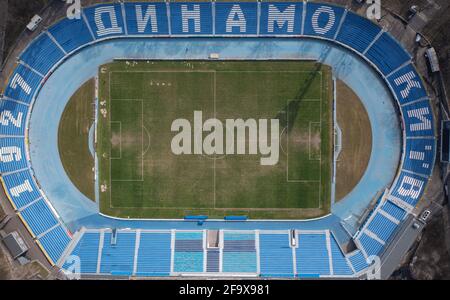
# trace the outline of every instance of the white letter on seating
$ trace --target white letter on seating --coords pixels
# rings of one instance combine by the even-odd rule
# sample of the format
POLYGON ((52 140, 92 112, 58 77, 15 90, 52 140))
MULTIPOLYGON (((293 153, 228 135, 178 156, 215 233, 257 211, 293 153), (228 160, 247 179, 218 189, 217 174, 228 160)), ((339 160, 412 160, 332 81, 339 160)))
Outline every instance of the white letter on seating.
POLYGON ((407 197, 411 197, 416 200, 419 196, 424 182, 420 180, 408 176, 404 176, 399 189, 398 188, 398 193, 402 196, 407 197))
POLYGON ((122 32, 122 28, 118 26, 117 18, 114 6, 108 6, 104 7, 99 7, 95 9, 95 21, 97 28, 97 35, 100 36, 111 34, 121 34, 122 32), (108 14, 111 25, 111 27, 110 28, 106 28, 104 23, 102 19, 102 14, 108 14))
POLYGON ((141 5, 136 5, 136 15, 138 32, 140 33, 144 33, 147 25, 150 19, 150 21, 151 29, 152 33, 158 32, 157 22, 156 11, 155 5, 148 5, 147 10, 143 16, 143 9, 141 5))
POLYGON ((242 33, 246 33, 246 20, 244 15, 239 5, 233 5, 232 9, 231 9, 226 22, 226 32, 231 34, 233 26, 234 27, 239 27, 239 31, 242 33))
POLYGON ((15 127, 19 128, 21 127, 22 117, 23 117, 23 113, 21 112, 18 113, 17 118, 14 117, 11 111, 7 110, 3 111, 2 111, 0 115, 0 124, 4 126, 8 126, 10 121, 15 127))
POLYGON ((406 83, 406 85, 405 89, 401 90, 400 95, 401 93, 402 98, 404 99, 408 97, 412 88, 421 88, 420 82, 416 80, 413 79, 417 77, 413 71, 411 71, 399 77, 394 80, 394 83, 398 86, 402 85, 406 83))
POLYGON ((21 150, 19 147, 13 146, 7 146, 9 147, 4 147, 0 148, 0 161, 6 163, 8 163, 14 161, 19 161, 22 159, 21 150))
POLYGON ((327 32, 331 30, 335 23, 335 14, 333 9, 329 7, 325 6, 321 6, 321 7, 317 9, 314 13, 312 17, 312 25, 315 32, 322 35, 327 33, 327 32), (320 16, 323 13, 328 14, 328 21, 326 25, 323 28, 319 26, 318 20, 320 16))
POLYGON ((26 191, 31 193, 33 190, 29 181, 30 180, 24 180, 26 181, 22 184, 12 188, 10 190, 11 195, 15 197, 19 197, 22 193, 26 192, 26 191))
POLYGON ((274 30, 274 24, 277 23, 278 28, 282 28, 286 22, 288 23, 287 28, 287 32, 289 33, 293 32, 294 28, 295 10, 295 5, 290 5, 283 11, 279 11, 277 7, 273 4, 269 4, 268 19, 268 32, 273 34, 274 30))
POLYGON ((185 119, 178 119, 174 120, 171 126, 171 132, 182 130, 178 134, 174 136, 171 142, 171 148, 172 152, 176 155, 185 154, 191 154, 191 126, 189 121, 185 119))
POLYGON ((411 131, 415 131, 430 130, 432 127, 431 120, 425 117, 425 116, 430 114, 429 110, 425 107, 426 108, 421 108, 407 111, 407 114, 409 118, 414 118, 418 119, 421 123, 411 123, 410 125, 410 129, 411 131))
POLYGON ((188 10, 188 9, 187 5, 181 5, 182 23, 182 31, 186 33, 190 32, 189 31, 189 20, 193 20, 194 22, 194 32, 198 33, 199 32, 201 31, 200 20, 200 5, 195 4, 193 10, 188 10))
POLYGON ((18 85, 27 95, 30 95, 31 91, 31 88, 26 82, 23 78, 23 77, 16 73, 11 81, 11 85, 10 85, 12 89, 16 89, 18 85))

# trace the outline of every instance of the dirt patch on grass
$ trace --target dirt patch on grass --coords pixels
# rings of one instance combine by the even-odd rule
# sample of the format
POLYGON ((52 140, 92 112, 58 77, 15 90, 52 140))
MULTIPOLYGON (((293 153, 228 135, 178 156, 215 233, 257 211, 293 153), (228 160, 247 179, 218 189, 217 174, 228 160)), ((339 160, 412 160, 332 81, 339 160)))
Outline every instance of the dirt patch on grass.
POLYGON ((121 140, 121 135, 117 133, 112 133, 111 142, 112 147, 115 147, 120 146, 121 140))
POLYGON ((342 131, 342 150, 338 158, 336 168, 336 200, 339 201, 349 193, 358 183, 364 174, 369 162, 372 148, 372 134, 370 122, 368 115, 362 103, 356 94, 344 83, 338 80, 337 85, 337 121, 342 131))
POLYGON ((76 187, 87 197, 92 200, 95 200, 94 177, 94 159, 89 149, 89 131, 93 123, 94 109, 92 104, 94 98, 95 80, 91 79, 81 86, 79 90, 72 96, 64 111, 59 125, 58 138, 58 147, 62 163, 67 174, 76 187))

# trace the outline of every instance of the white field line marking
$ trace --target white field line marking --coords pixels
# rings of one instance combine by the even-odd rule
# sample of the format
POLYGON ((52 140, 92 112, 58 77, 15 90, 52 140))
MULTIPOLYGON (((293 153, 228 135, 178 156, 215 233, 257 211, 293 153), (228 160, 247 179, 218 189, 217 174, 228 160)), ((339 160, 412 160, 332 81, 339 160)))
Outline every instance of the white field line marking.
MULTIPOLYGON (((120 121, 110 121, 110 123, 118 123, 119 125, 119 157, 112 157, 112 155, 110 156, 110 160, 115 159, 121 159, 122 157, 122 122, 120 121)), ((112 148, 111 146, 110 148, 112 148)))
MULTIPOLYGON (((311 71, 294 71, 290 70, 280 71, 263 71, 259 70, 251 71, 252 70, 246 71, 230 70, 226 71, 206 70, 178 70, 174 71, 168 70, 164 70, 160 71, 114 71, 109 73, 109 94, 111 90, 111 73, 186 73, 214 73, 214 115, 216 118, 216 74, 219 73, 311 73, 311 71)), ((216 208, 216 168, 215 163, 217 158, 214 158, 214 209, 223 210, 252 210, 257 211, 278 210, 282 211, 297 210, 304 210, 304 208, 254 208, 250 209, 244 208, 216 208)), ((320 124, 322 124, 322 109, 323 87, 323 71, 316 71, 321 74, 320 95, 320 99, 302 99, 302 101, 309 102, 320 102, 320 124)), ((182 209, 186 210, 188 209, 192 209, 192 207, 148 207, 129 207, 121 206, 117 208, 130 209, 136 208, 153 209, 161 209, 165 210, 182 209)), ((287 182, 314 183, 319 183, 319 203, 318 207, 307 208, 310 209, 322 208, 320 200, 321 186, 321 171, 319 181, 316 180, 296 181, 287 180, 287 182)), ((111 194, 110 192, 110 208, 114 208, 112 205, 111 194)), ((211 207, 199 207, 198 209, 211 209, 211 207)), ((121 100, 142 100, 142 99, 118 99, 121 100)), ((320 162, 322 153, 320 148, 320 162)), ((143 180, 130 180, 133 181, 145 181, 143 180)), ((110 189, 111 187, 111 175, 110 177, 110 189)), ((111 162, 110 164, 110 175, 111 173, 111 162)), ((143 117, 143 107, 141 111, 143 117)), ((320 163, 320 169, 322 169, 322 165, 320 163)), ((142 139, 142 148, 143 146, 143 137, 142 139)), ((119 180, 123 182, 128 180, 119 180)), ((109 110, 109 114, 111 114, 111 110, 109 110)), ((287 158, 288 156, 288 150, 287 152, 287 158)), ((143 167, 143 161, 142 163, 142 169, 143 167)), ((113 181, 119 181, 118 179, 113 181)))
MULTIPOLYGON (((143 135, 144 128, 143 125, 143 99, 115 99, 110 101, 140 101, 141 103, 141 156, 141 178, 139 179, 111 179, 111 181, 116 182, 143 182, 144 180, 144 165, 143 154, 144 150, 143 141, 144 140, 143 135)), ((112 175, 110 170, 110 178, 112 178, 112 175)), ((111 164, 111 155, 110 157, 110 166, 111 164)), ((112 121, 115 122, 120 122, 118 121, 112 121)))
MULTIPOLYGON (((321 122, 311 122, 310 120, 309 125, 309 160, 312 161, 320 161, 320 157, 321 153, 319 155, 319 159, 313 157, 315 156, 311 154, 312 152, 311 147, 312 141, 311 143, 312 132, 311 127, 312 129, 313 125, 319 124, 319 131, 320 137, 322 131, 321 122)), ((321 145, 320 143, 319 150, 320 150, 321 145)))

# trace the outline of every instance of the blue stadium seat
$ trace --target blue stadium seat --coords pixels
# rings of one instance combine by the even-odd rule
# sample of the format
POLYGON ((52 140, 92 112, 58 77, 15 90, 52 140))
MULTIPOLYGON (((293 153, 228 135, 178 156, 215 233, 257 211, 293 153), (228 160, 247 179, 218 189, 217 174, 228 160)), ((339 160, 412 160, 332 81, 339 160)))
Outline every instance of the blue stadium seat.
POLYGON ((421 197, 424 191, 426 184, 428 180, 421 176, 406 172, 402 171, 395 185, 391 190, 391 194, 392 196, 401 200, 405 202, 414 207, 417 203, 421 197))
POLYGON ((122 232, 118 231, 117 234, 116 245, 111 245, 112 233, 107 231, 104 235, 104 241, 101 259, 100 273, 111 274, 132 275, 134 262, 136 232, 122 232))
POLYGON ((337 37, 337 41, 341 42, 350 47, 361 53, 362 53, 367 49, 378 34, 381 30, 381 28, 371 21, 365 18, 359 16, 354 13, 348 12, 337 37))
POLYGON ((220 250, 216 249, 208 249, 207 252, 207 272, 219 272, 220 270, 220 250))
POLYGON ((12 101, 4 100, 0 100, 0 135, 7 136, 24 136, 26 124, 25 126, 26 119, 28 112, 28 106, 12 101))
POLYGON ((104 5, 98 5, 91 7, 83 9, 83 13, 86 17, 89 25, 96 39, 101 39, 103 38, 116 36, 125 35, 124 21, 123 18, 120 4, 106 4, 104 5))
POLYGON ((137 270, 136 275, 141 276, 161 276, 164 274, 166 276, 170 275, 171 254, 171 233, 146 233, 142 232, 140 236, 137 265, 137 270))
POLYGON ((52 67, 64 57, 64 52, 52 41, 48 35, 45 32, 41 34, 34 40, 28 46, 20 56, 19 59, 40 73, 40 74, 45 75, 49 72, 52 67))
POLYGON ((257 269, 256 252, 226 251, 228 252, 223 252, 223 272, 228 273, 256 273, 257 269))
POLYGON ((213 33, 212 18, 212 7, 210 2, 172 2, 170 6, 171 28, 171 33, 174 35, 200 35, 211 34, 213 33), (185 11, 185 22, 183 22, 182 11, 185 11))
POLYGON ((19 63, 10 77, 9 81, 4 93, 7 97, 27 104, 31 103, 32 99, 39 87, 42 77, 19 63))
POLYGON ((361 250, 357 250, 348 256, 350 257, 348 257, 353 267, 357 273, 360 272, 368 267, 368 263, 367 263, 361 250))
POLYGON ((301 35, 301 30, 303 7, 303 2, 288 2, 284 3, 274 2, 261 2, 260 29, 260 35, 301 35), (273 28, 269 27, 273 26, 273 28))
POLYGON ((394 223, 381 214, 377 213, 368 225, 367 228, 374 233, 381 239, 385 242, 387 242, 391 236, 392 236, 396 229, 397 229, 398 225, 394 223))
POLYGON ((394 73, 388 78, 390 85, 394 91, 397 97, 398 101, 402 104, 404 104, 421 99, 427 96, 427 93, 424 87, 420 76, 412 64, 409 64, 398 71, 394 73))
POLYGON ((383 245, 376 240, 369 236, 365 233, 364 233, 360 236, 359 240, 366 253, 369 257, 373 255, 378 256, 381 252, 383 249, 383 245))
POLYGON ((129 35, 139 35, 143 34, 148 35, 169 35, 169 29, 166 3, 163 2, 159 3, 138 2, 136 3, 125 3, 126 23, 129 35), (156 16, 156 24, 153 18, 153 12, 156 16), (146 15, 148 18, 147 20, 146 15))
POLYGON ((301 277, 304 275, 330 275, 330 270, 328 252, 326 242, 326 236, 324 233, 310 234, 302 233, 298 235, 298 248, 296 249, 297 273, 301 277))
POLYGON ((434 137, 434 130, 432 109, 428 100, 426 100, 406 105, 402 107, 403 117, 405 125, 406 136, 409 137, 426 137, 424 136, 434 137))
POLYGON ((223 238, 223 272, 256 273, 257 269, 255 234, 253 233, 244 233, 224 231, 223 238))
POLYGON ((27 168, 27 162, 25 148, 24 138, 8 137, 10 138, 0 138, 0 173, 6 173, 23 169, 27 168))
POLYGON ((8 174, 3 177, 6 187, 6 189, 10 197, 17 209, 19 209, 24 206, 28 204, 41 197, 40 193, 31 176, 29 170, 25 170, 20 172, 8 174))
POLYGON ((342 18, 345 11, 343 8, 330 5, 326 5, 317 3, 312 3, 308 2, 307 4, 305 25, 304 26, 304 34, 310 36, 325 37, 323 38, 333 39, 337 31, 342 18))
POLYGON ((336 275, 344 276, 351 275, 354 273, 353 272, 350 266, 349 266, 345 257, 334 237, 331 234, 330 239, 331 252, 332 258, 333 270, 333 274, 336 275))
POLYGON ((288 233, 283 234, 259 234, 260 250, 260 270, 261 276, 276 277, 294 276, 293 261, 293 252, 290 246, 290 237, 288 233))
POLYGON ((395 218, 400 221, 402 221, 406 215, 406 212, 401 208, 396 205, 390 201, 386 201, 382 206, 381 209, 389 214, 395 218))
POLYGON ((257 11, 257 2, 251 2, 245 3, 239 2, 216 2, 215 4, 216 18, 215 16, 216 32, 215 30, 216 35, 228 35, 251 34, 257 34, 257 24, 258 20, 257 11), (230 22, 227 29, 227 20, 230 22))
POLYGON ((204 270, 203 261, 204 257, 203 240, 203 232, 176 232, 175 238, 174 261, 174 272, 203 272, 204 270))
POLYGON ((434 165, 434 161, 436 152, 436 143, 435 139, 406 139, 405 158, 403 164, 403 169, 416 173, 428 176, 430 176, 434 165))
MULTIPOLYGON (((75 247, 72 251, 71 254, 79 257, 81 262, 80 267, 80 273, 85 274, 95 274, 97 271, 98 256, 99 250, 100 236, 100 232, 86 232, 80 239, 75 247)), ((63 263, 63 269, 67 269, 70 265, 67 263, 63 263)))
POLYGON ((379 68, 381 72, 385 75, 387 75, 391 73, 407 62, 411 60, 411 56, 407 53, 403 46, 400 45, 388 32, 384 32, 379 38, 371 47, 366 53, 366 57, 379 68))
POLYGON ((53 227, 58 224, 58 221, 48 206, 46 202, 42 199, 41 199, 36 202, 26 207, 20 214, 26 222, 32 231, 35 236, 38 236, 47 231, 53 227))
POLYGON ((69 53, 78 48, 94 40, 83 18, 79 19, 71 19, 64 18, 58 22, 54 25, 48 30, 50 33, 66 52, 69 53))
POLYGON ((71 238, 67 232, 67 230, 60 225, 49 232, 39 239, 39 241, 53 262, 56 264, 69 244, 71 240, 71 238))

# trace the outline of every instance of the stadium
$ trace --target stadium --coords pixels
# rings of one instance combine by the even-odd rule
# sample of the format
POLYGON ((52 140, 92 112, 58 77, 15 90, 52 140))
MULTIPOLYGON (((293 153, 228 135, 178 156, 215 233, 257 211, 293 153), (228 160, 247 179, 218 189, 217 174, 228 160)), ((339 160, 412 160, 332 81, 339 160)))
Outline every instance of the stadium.
POLYGON ((417 219, 423 209, 424 197, 438 156, 439 118, 413 57, 387 28, 346 7, 325 2, 207 1, 184 2, 130 1, 104 2, 83 4, 79 18, 69 18, 62 12, 32 37, 13 60, 0 96, 0 174, 5 196, 0 199, 18 216, 45 259, 45 264, 63 277, 75 273, 84 278, 162 278, 183 277, 252 278, 368 278, 378 272, 383 279, 389 276, 402 257, 396 257, 405 233, 423 226, 417 219), (72 101, 85 92, 91 97, 82 109, 72 101), (74 120, 89 123, 83 132, 70 131, 74 120))

